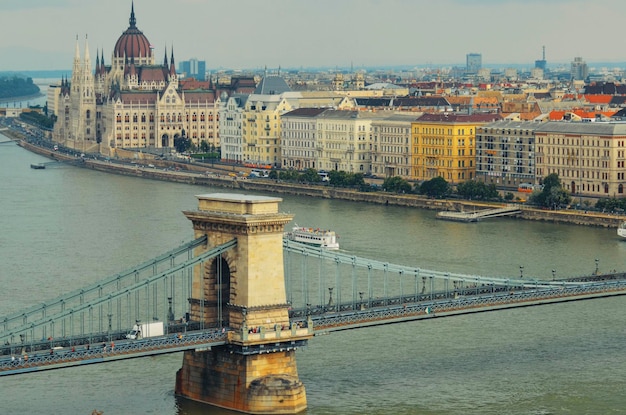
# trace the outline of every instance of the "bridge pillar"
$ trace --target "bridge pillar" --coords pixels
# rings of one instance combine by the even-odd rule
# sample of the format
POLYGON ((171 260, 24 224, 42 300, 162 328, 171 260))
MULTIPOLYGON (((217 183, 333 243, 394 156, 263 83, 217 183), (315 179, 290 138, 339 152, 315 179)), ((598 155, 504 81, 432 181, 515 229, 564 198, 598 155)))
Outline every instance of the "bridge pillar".
POLYGON ((196 211, 184 211, 185 216, 192 221, 196 238, 206 235, 208 240, 207 246, 198 248, 201 252, 237 238, 237 246, 208 263, 196 266, 193 275, 190 321, 204 321, 205 326, 229 329, 227 345, 204 350, 186 351, 184 355, 182 368, 177 372, 175 393, 180 396, 233 410, 254 414, 294 414, 306 409, 306 395, 304 386, 298 376, 294 351, 305 344, 312 335, 312 327, 290 327, 285 288, 282 243, 285 226, 294 216, 278 212, 279 198, 248 195, 215 193, 198 196, 200 208, 196 211))

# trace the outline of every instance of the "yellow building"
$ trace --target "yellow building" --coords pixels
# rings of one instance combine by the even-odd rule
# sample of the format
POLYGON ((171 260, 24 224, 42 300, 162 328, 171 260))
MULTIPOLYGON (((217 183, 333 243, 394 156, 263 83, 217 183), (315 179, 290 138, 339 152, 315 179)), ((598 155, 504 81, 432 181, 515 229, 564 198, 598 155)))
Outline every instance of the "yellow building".
POLYGON ((475 175, 475 140, 477 127, 501 119, 501 115, 495 114, 425 114, 412 123, 411 138, 413 148, 412 163, 413 179, 418 180, 430 180, 436 177, 441 177, 452 183, 458 183, 473 179, 475 175))

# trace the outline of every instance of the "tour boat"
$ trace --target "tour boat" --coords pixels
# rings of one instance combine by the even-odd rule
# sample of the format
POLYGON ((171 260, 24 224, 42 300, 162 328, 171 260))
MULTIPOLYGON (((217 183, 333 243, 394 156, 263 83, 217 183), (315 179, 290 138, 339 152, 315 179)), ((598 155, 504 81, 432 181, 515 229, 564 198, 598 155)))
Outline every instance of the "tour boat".
POLYGON ((621 223, 617 230, 618 237, 619 236, 623 238, 626 238, 626 221, 625 221, 621 223))
POLYGON ((285 234, 286 238, 292 241, 298 242, 333 250, 339 249, 339 244, 337 240, 338 238, 334 231, 328 230, 324 230, 317 228, 310 228, 297 226, 293 227, 292 231, 285 234))

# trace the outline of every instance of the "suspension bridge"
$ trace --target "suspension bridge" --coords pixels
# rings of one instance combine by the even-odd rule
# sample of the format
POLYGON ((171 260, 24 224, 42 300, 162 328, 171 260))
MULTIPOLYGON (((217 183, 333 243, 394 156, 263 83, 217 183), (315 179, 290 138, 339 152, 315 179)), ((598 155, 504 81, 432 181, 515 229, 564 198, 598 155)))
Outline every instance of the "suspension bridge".
MULTIPOLYGON (((216 374, 208 376, 209 380, 194 380, 196 367, 208 364, 206 360, 199 362, 198 357, 213 353, 216 360, 237 356, 233 364, 244 367, 246 359, 256 362, 265 355, 280 355, 287 367, 295 366, 293 351, 304 346, 316 334, 431 318, 626 294, 626 275, 619 273, 564 279, 499 278, 424 269, 359 257, 346 252, 327 250, 283 239, 284 226, 293 216, 274 211, 281 199, 213 194, 200 196, 200 209, 183 213, 193 222, 196 238, 133 268, 103 279, 98 282, 0 318, 0 377, 185 351, 183 368, 177 376, 176 392, 192 398, 253 413, 263 412, 256 404, 241 404, 233 398, 199 396, 194 382, 214 384, 221 369, 212 367, 216 374), (130 339, 126 336, 132 326, 161 321, 165 330, 157 336, 130 339)), ((293 389, 290 396, 293 412, 301 411, 303 388, 292 371, 286 370, 293 389)), ((256 386, 249 373, 241 369, 249 389, 256 386)))

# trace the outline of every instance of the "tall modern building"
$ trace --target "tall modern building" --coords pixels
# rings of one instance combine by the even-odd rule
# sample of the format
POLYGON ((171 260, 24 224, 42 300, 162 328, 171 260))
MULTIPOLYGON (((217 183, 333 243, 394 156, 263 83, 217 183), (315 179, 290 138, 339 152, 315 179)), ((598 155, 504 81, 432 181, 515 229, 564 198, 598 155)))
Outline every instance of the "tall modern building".
POLYGON ((580 57, 575 57, 573 62, 571 64, 571 80, 585 80, 588 76, 588 68, 586 62, 580 57))
POLYGON ((466 74, 477 74, 482 67, 482 55, 477 53, 470 53, 466 55, 466 74))
POLYGON ((206 76, 206 61, 201 61, 195 58, 193 58, 187 61, 181 61, 179 65, 179 72, 185 77, 190 78, 194 78, 198 80, 205 80, 206 76))
POLYGON ((545 72, 547 64, 546 58, 545 55, 545 46, 543 46, 542 49, 542 59, 540 60, 535 60, 535 68, 537 68, 542 70, 545 72))

